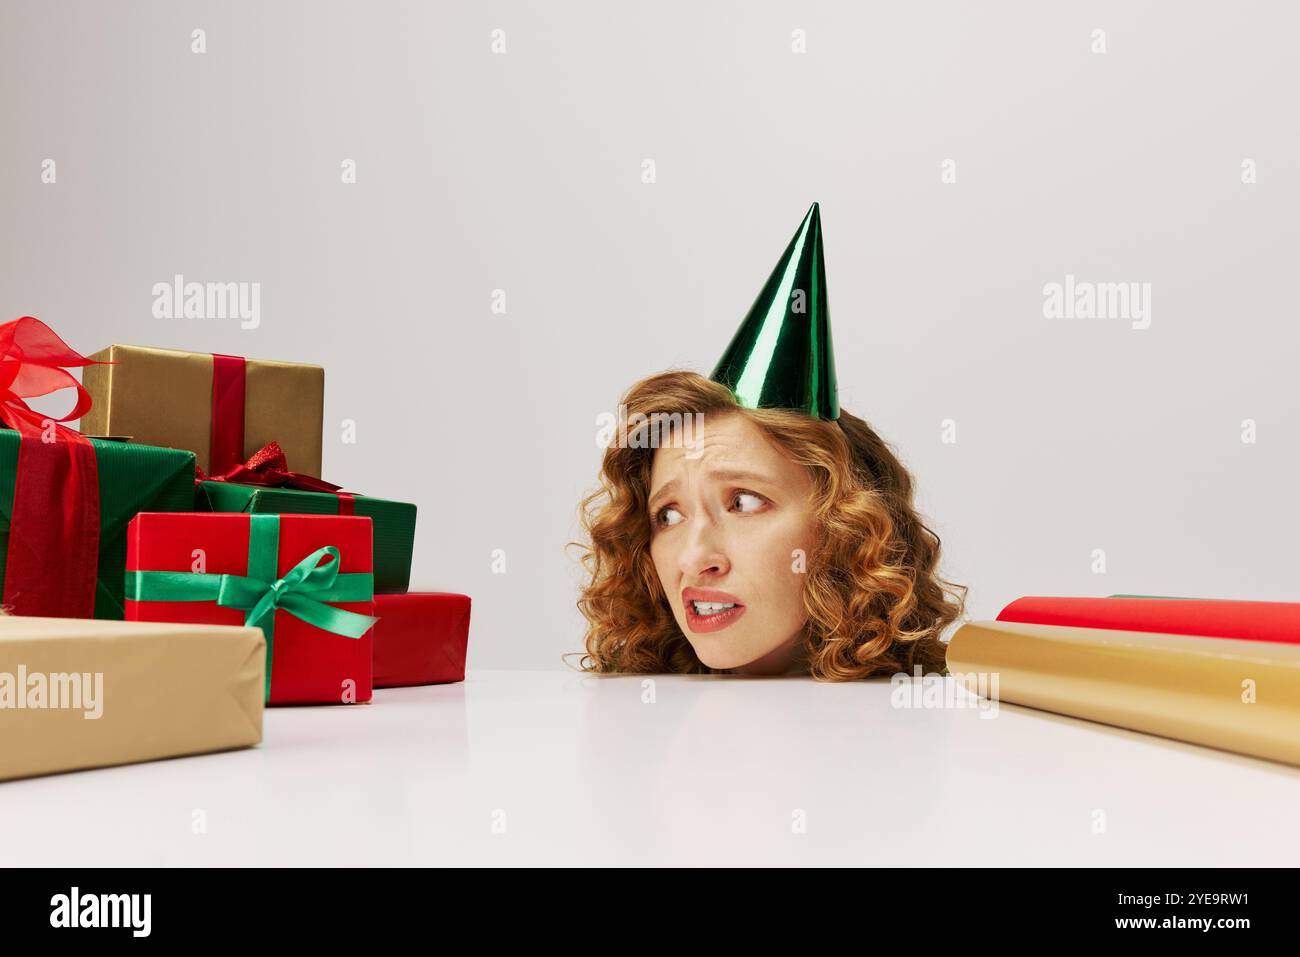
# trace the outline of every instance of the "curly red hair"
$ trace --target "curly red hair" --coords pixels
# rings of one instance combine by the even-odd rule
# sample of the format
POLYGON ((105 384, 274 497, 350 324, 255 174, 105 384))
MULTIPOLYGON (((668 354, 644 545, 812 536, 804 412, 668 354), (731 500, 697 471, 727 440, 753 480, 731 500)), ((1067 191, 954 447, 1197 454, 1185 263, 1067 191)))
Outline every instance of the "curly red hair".
MULTIPOLYGON (((849 680, 922 668, 925 673, 945 671, 942 632, 964 612, 967 588, 939 578, 940 538, 921 521, 913 506, 913 480, 889 446, 861 419, 843 410, 837 421, 820 420, 794 410, 744 408, 728 388, 692 372, 670 371, 637 382, 624 397, 628 420, 652 416, 741 414, 749 417, 772 442, 809 470, 815 485, 813 508, 820 533, 809 559, 803 596, 807 617, 802 650, 812 677, 823 680, 849 680)), ((579 543, 587 580, 577 604, 588 623, 581 669, 598 673, 710 673, 677 625, 650 556, 651 531, 647 503, 654 448, 637 448, 611 443, 604 454, 599 487, 582 500, 579 516, 590 543, 579 543)))

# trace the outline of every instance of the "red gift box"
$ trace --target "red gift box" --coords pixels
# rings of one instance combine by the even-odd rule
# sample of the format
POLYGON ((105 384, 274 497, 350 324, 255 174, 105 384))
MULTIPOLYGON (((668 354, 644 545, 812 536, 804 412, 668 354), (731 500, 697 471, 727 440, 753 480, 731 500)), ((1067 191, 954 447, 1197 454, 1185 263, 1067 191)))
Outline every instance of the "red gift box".
POLYGON ((268 704, 347 703, 370 701, 372 694, 372 622, 335 614, 335 608, 361 616, 372 616, 372 528, 369 516, 253 515, 242 513, 139 513, 128 527, 126 620, 243 625, 249 610, 246 606, 230 607, 217 603, 217 590, 227 578, 247 587, 253 573, 250 541, 267 546, 266 531, 274 532, 270 540, 274 569, 277 582, 262 589, 275 608, 264 621, 273 623, 268 630, 268 704), (344 617, 355 631, 367 628, 358 638, 316 626, 293 612, 294 600, 277 597, 281 591, 290 591, 305 566, 315 566, 312 577, 328 572, 332 553, 339 581, 348 580, 348 587, 316 592, 324 601, 305 600, 314 606, 307 615, 344 617), (205 600, 145 600, 160 592, 139 585, 158 581, 160 572, 178 573, 183 585, 211 583, 213 594, 205 600), (364 600, 330 601, 334 593, 361 594, 364 600))
POLYGON ((374 629, 374 686, 379 687, 405 686, 463 681, 464 677, 471 603, 469 596, 459 594, 416 592, 412 593, 375 595, 375 613, 381 619, 374 629))

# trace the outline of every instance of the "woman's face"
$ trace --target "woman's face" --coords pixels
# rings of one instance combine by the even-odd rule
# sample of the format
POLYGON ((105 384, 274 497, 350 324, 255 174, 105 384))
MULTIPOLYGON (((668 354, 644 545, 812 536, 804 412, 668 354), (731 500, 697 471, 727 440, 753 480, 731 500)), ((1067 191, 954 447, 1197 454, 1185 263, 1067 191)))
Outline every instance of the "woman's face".
POLYGON ((650 483, 651 556, 677 622, 705 666, 754 674, 779 674, 802 667, 797 654, 806 616, 803 604, 804 573, 816 536, 810 508, 814 485, 806 467, 789 461, 746 416, 736 413, 708 414, 691 447, 665 447, 655 451, 650 483))

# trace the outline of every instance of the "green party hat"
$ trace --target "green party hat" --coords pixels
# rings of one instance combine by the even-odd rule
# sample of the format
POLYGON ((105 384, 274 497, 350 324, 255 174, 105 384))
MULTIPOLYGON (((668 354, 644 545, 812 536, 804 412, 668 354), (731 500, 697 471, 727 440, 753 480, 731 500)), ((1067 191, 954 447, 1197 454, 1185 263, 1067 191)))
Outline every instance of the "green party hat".
POLYGON ((789 408, 801 410, 819 419, 836 420, 839 416, 838 393, 830 329, 819 208, 814 202, 713 372, 710 378, 732 389, 741 405, 750 408, 789 408))

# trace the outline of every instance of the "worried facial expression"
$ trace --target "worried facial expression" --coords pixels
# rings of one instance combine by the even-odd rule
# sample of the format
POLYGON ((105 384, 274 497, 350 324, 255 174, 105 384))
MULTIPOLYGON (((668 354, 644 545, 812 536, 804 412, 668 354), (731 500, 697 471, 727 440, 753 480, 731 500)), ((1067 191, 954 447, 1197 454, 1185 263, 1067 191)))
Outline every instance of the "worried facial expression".
POLYGON ((816 535, 811 511, 814 483, 806 468, 789 460, 744 414, 709 414, 690 447, 671 446, 655 450, 650 483, 651 557, 678 624, 705 666, 754 674, 777 674, 799 669, 797 654, 806 616, 803 601, 804 570, 816 535))

